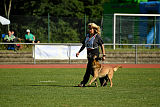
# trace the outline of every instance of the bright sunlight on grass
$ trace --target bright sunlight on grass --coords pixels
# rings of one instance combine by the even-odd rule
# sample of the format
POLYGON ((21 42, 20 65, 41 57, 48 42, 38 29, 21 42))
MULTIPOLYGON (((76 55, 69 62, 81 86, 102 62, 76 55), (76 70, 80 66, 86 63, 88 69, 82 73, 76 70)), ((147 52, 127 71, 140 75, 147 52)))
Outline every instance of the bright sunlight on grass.
POLYGON ((99 88, 93 87, 76 87, 82 79, 86 69, 80 69, 76 68, 72 69, 68 68, 63 69, 61 68, 52 68, 48 69, 44 68, 35 68, 33 69, 0 69, 0 106, 3 107, 11 107, 9 106, 16 107, 136 107, 160 107, 160 69, 148 69, 150 68, 144 69, 140 68, 136 69, 137 68, 131 69, 123 68, 114 73, 113 82, 113 87, 111 88, 109 87, 109 83, 107 87, 97 87, 99 88))

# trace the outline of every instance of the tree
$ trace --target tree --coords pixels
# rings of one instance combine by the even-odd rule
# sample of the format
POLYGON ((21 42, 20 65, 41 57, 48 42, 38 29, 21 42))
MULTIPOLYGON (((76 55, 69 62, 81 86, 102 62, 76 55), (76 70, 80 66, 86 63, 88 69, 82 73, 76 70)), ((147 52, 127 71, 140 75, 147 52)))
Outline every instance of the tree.
POLYGON ((5 12, 6 17, 9 19, 10 13, 11 8, 12 0, 7 1, 5 0, 4 0, 4 4, 5 12), (8 5, 8 10, 7 7, 7 3, 8 5), (8 4, 8 2, 9 2, 9 3, 8 4))
MULTIPOLYGON (((7 7, 10 7, 8 10, 9 14, 11 14, 10 18, 11 22, 11 28, 15 29, 16 30, 18 35, 24 35, 21 33, 25 33, 25 29, 30 28, 33 32, 34 30, 35 34, 39 36, 39 38, 44 39, 41 41, 47 42, 46 41, 47 37, 47 27, 48 27, 47 23, 47 19, 48 13, 50 14, 51 18, 56 18, 56 20, 50 20, 50 24, 51 28, 50 32, 52 39, 53 42, 57 42, 55 40, 59 41, 60 42, 64 42, 71 41, 69 42, 80 41, 84 36, 85 27, 84 18, 85 14, 87 17, 87 21, 89 21, 93 22, 94 19, 94 21, 99 23, 101 21, 96 18, 101 18, 103 11, 102 5, 103 5, 104 0, 4 0, 4 3, 11 3, 9 6, 6 5, 6 9, 7 11, 7 7), (11 10, 11 5, 12 4, 12 8, 11 10), (60 37, 63 36, 64 38, 60 37)), ((0 6, 2 6, 1 3, 0 6)), ((2 10, 1 7, 0 10, 2 10)), ((1 13, 4 14, 6 13, 1 13)))
MULTIPOLYGON (((11 8, 12 0, 6 0, 8 1, 4 0, 4 8, 6 17, 9 19, 11 8), (8 8, 7 6, 8 3, 8 8)), ((9 29, 9 24, 8 26, 8 31, 9 29)))

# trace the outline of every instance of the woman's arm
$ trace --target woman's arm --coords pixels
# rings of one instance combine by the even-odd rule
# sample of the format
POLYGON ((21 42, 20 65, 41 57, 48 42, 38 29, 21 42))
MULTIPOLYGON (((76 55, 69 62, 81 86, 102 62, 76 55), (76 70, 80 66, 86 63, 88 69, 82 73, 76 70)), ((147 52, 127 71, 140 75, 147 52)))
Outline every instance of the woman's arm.
POLYGON ((78 57, 81 51, 83 51, 85 47, 85 45, 83 44, 79 51, 76 53, 76 57, 78 57))
POLYGON ((104 43, 101 37, 100 36, 96 36, 98 37, 98 41, 99 45, 101 48, 103 56, 103 60, 105 60, 105 55, 106 57, 105 52, 104 43))
POLYGON ((105 55, 105 51, 103 43, 101 49, 102 47, 102 51, 103 55, 105 55))
POLYGON ((104 44, 103 43, 101 47, 103 55, 103 60, 105 60, 105 55, 106 57, 105 52, 104 44))

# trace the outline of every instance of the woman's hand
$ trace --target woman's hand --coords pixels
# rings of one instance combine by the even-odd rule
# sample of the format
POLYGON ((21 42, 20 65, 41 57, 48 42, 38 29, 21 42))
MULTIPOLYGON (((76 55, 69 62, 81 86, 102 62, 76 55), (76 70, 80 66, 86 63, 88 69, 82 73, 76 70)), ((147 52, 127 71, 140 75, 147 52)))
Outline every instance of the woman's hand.
POLYGON ((77 58, 79 56, 79 52, 77 52, 76 55, 77 58))
POLYGON ((104 62, 105 58, 106 55, 103 55, 102 59, 104 62))

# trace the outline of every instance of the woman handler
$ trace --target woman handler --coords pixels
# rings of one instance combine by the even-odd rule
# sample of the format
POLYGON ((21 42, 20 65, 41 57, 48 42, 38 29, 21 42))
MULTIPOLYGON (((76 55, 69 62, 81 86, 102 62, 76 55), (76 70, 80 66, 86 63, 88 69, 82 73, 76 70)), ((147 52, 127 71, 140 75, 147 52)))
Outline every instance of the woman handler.
MULTIPOLYGON (((82 47, 80 49, 76 54, 77 58, 82 50, 83 52, 83 50, 86 46, 87 50, 87 56, 88 62, 86 72, 84 76, 82 81, 81 82, 78 86, 83 88, 88 81, 91 73, 92 76, 94 76, 94 74, 92 66, 93 57, 96 55, 98 58, 99 56, 99 47, 100 45, 103 55, 103 60, 105 60, 105 52, 104 48, 103 41, 100 36, 100 27, 98 26, 94 23, 89 23, 88 26, 89 30, 89 34, 87 34, 85 39, 82 43, 82 47)), ((100 78, 100 79, 101 87, 104 81, 104 78, 100 78)))

